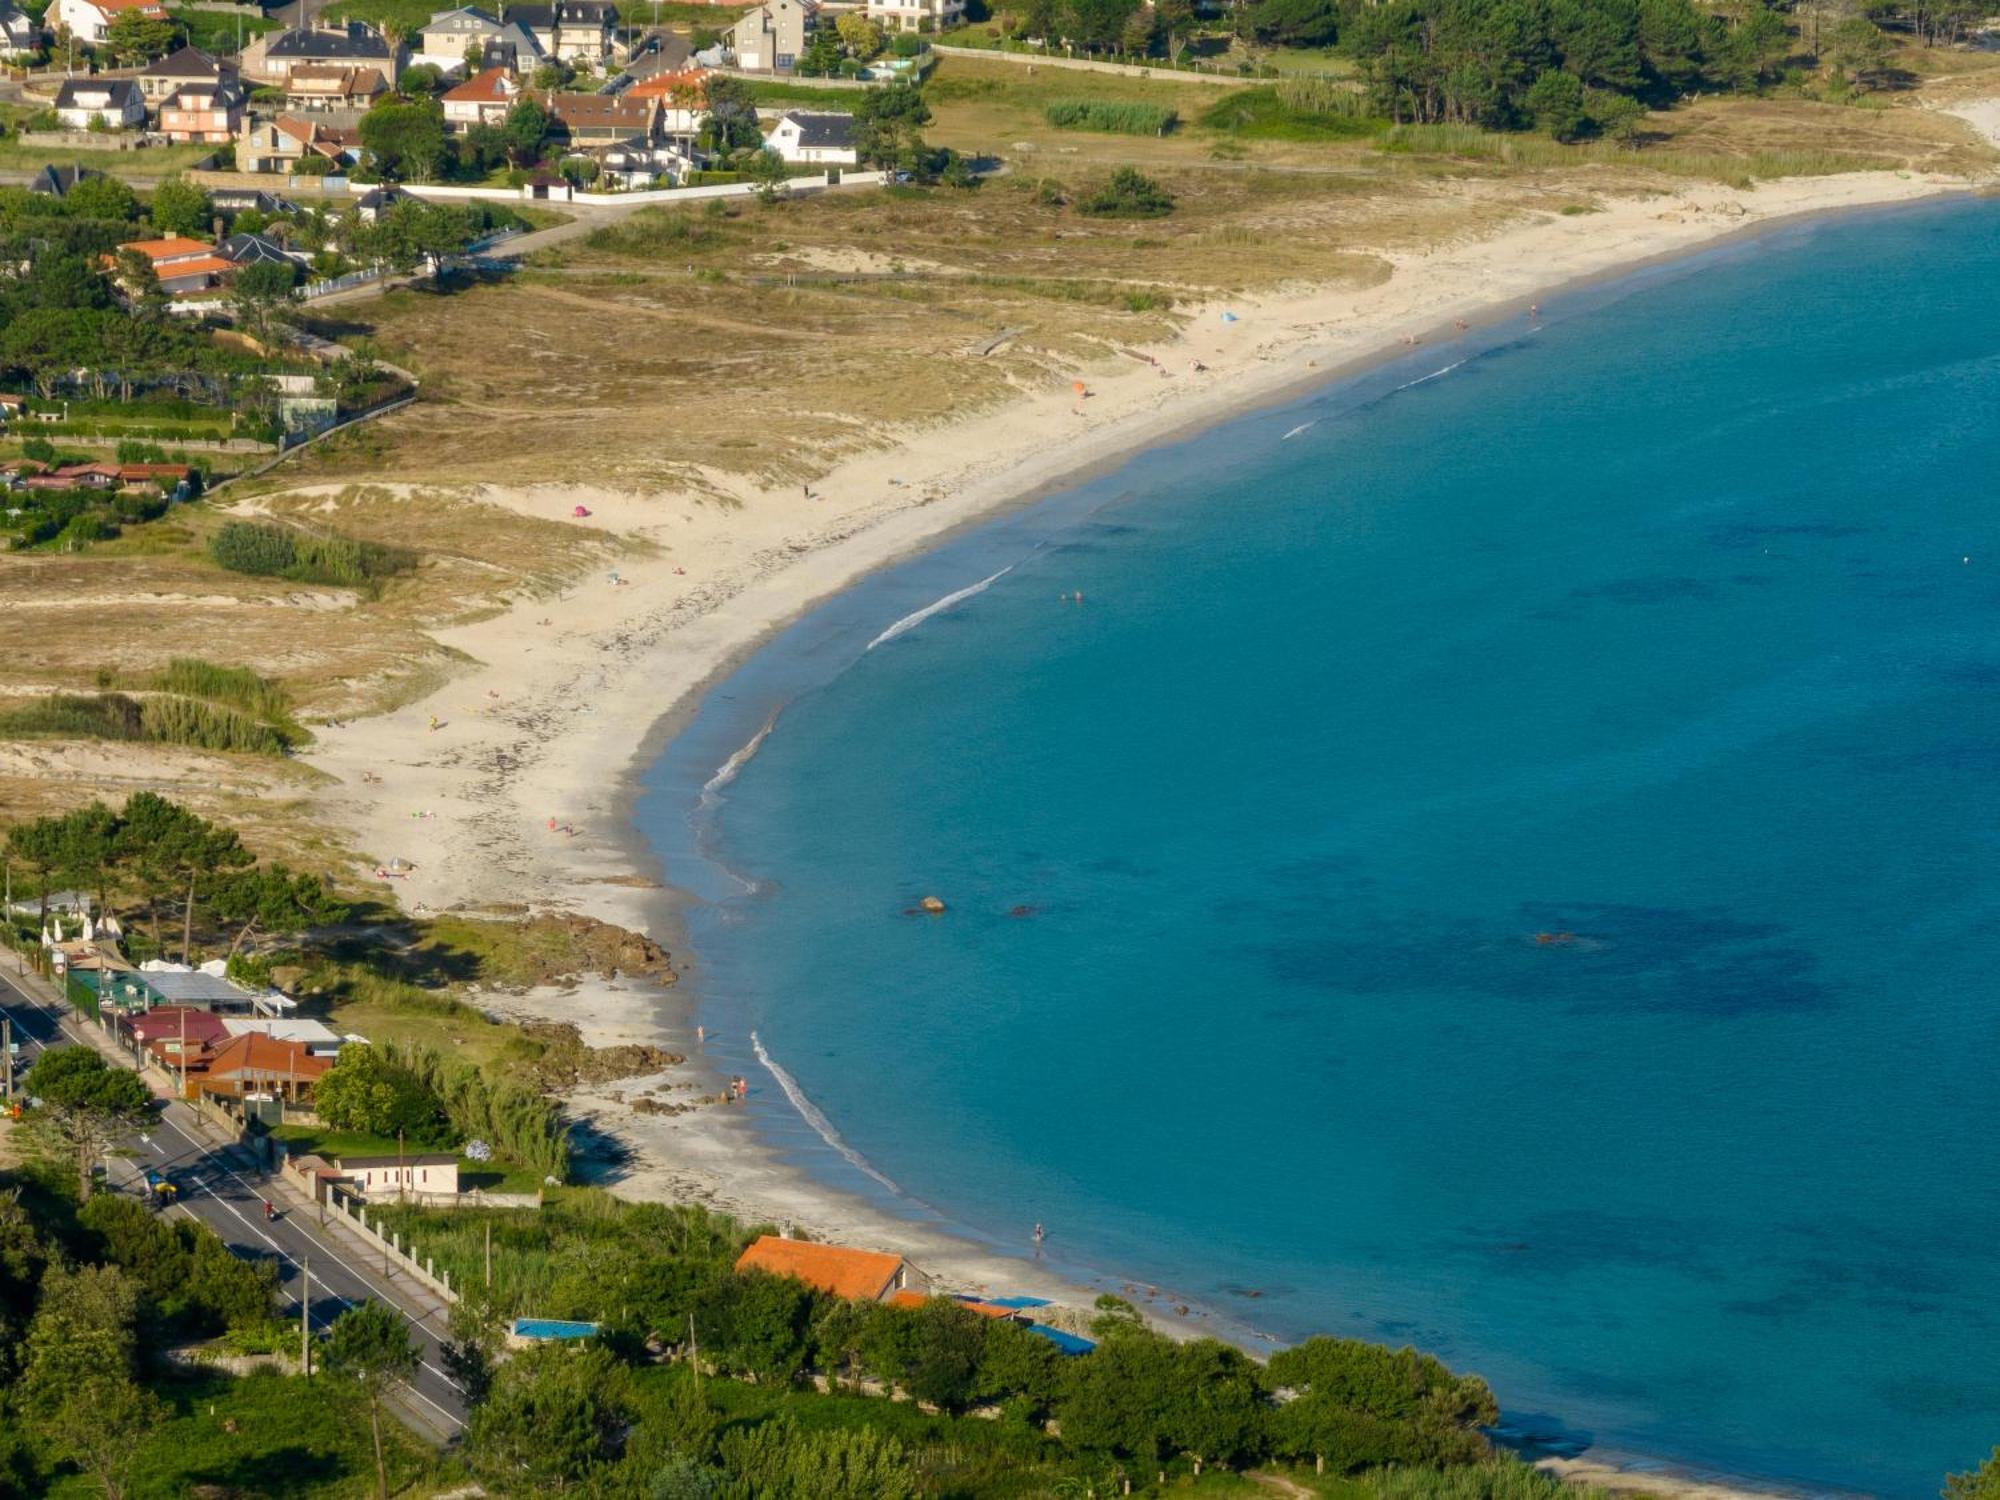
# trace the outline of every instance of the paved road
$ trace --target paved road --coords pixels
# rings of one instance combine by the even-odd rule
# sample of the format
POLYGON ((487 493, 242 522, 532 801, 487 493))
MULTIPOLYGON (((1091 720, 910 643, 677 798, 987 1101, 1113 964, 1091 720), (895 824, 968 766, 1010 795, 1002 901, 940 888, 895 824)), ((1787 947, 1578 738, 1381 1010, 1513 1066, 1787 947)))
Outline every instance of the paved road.
MULTIPOLYGON (((107 1164, 110 1180, 118 1190, 139 1193, 147 1170, 163 1173, 180 1188, 180 1201, 171 1212, 184 1213, 208 1225, 237 1255, 276 1263, 286 1310, 296 1322, 302 1298, 309 1302, 308 1320, 316 1331, 360 1300, 384 1300, 406 1316, 424 1363, 417 1379, 397 1404, 408 1423, 435 1442, 449 1442, 464 1429, 465 1407, 462 1392, 444 1373, 438 1345, 446 1330, 442 1301, 375 1259, 366 1240, 339 1220, 322 1224, 320 1211, 276 1175, 259 1170, 248 1153, 180 1101, 169 1101, 154 1126, 134 1137, 107 1164), (276 1222, 265 1221, 261 1206, 268 1197, 282 1209, 276 1222)), ((115 1056, 115 1045, 59 1002, 47 999, 39 979, 0 972, 0 1006, 22 1047, 16 1070, 24 1070, 44 1047, 80 1042, 115 1056)), ((0 951, 0 964, 14 967, 14 955, 0 951)))

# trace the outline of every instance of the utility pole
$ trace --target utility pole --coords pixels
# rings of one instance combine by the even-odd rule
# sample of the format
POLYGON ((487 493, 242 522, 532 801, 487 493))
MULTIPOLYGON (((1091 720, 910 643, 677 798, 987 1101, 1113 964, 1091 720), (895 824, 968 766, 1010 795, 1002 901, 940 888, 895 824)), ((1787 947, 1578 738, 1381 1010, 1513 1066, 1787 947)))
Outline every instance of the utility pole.
POLYGON ((404 1165, 404 1131, 399 1127, 397 1133, 398 1155, 398 1193, 399 1203, 407 1201, 405 1183, 406 1169, 404 1165))
POLYGON ((300 1325, 301 1349, 301 1374, 308 1377, 311 1372, 310 1317, 311 1288, 310 1265, 310 1254, 308 1250, 303 1257, 300 1325))
POLYGON ((492 1282, 492 1222, 490 1217, 486 1220, 485 1227, 484 1260, 484 1285, 490 1289, 492 1282))
POLYGON ((695 1326, 694 1316, 691 1311, 688 1318, 689 1330, 690 1360, 696 1392, 699 1398, 701 1376, 695 1326))
POLYGON ((4 1081, 4 1090, 0 1090, 0 1097, 11 1099, 13 1095, 13 1076, 11 1018, 0 1014, 0 1081, 4 1081))

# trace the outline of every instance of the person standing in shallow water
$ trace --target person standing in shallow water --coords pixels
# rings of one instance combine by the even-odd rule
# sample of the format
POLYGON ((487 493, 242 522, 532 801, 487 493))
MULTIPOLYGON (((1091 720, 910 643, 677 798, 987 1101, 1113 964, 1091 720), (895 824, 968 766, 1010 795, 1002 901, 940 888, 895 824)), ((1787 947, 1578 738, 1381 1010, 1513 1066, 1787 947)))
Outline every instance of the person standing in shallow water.
POLYGON ((1032 1234, 1036 1258, 1040 1259, 1045 1236, 1045 1230, 1041 1222, 1036 1222, 1032 1234))

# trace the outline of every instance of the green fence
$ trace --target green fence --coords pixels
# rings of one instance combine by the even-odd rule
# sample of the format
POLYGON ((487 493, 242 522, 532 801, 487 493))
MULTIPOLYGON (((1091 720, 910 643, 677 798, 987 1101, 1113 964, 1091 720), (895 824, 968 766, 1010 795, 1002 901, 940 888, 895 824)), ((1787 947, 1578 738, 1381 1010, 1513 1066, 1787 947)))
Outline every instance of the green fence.
POLYGON ((89 984, 76 971, 66 974, 65 995, 74 1008, 94 1020, 99 1018, 99 997, 95 988, 89 984))

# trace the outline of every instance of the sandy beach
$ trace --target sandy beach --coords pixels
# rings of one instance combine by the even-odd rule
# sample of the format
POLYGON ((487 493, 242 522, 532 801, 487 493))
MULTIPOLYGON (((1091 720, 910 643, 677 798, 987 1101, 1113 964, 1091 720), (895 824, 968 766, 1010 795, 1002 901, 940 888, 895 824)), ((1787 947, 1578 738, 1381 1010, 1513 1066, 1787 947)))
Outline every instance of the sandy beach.
MULTIPOLYGON (((489 486, 485 503, 647 544, 559 596, 519 599, 503 612, 438 636, 468 663, 444 688, 389 715, 322 729, 309 761, 329 778, 315 795, 319 816, 375 864, 401 858, 415 867, 394 892, 413 911, 535 908, 583 913, 676 944, 670 889, 678 878, 639 845, 629 817, 634 778, 711 682, 784 624, 870 572, 1068 479, 1407 346, 1448 344, 1460 318, 1477 328, 1525 315, 1524 304, 1568 284, 1682 254, 1794 216, 1902 202, 1969 188, 1964 179, 1885 173, 1783 181, 1746 190, 1699 184, 1641 198, 1606 199, 1597 213, 1523 215, 1489 237, 1388 256, 1393 274, 1365 290, 1300 288, 1281 294, 1195 309, 1176 338, 1076 373, 1090 393, 1079 401, 1066 382, 1002 408, 907 431, 893 447, 847 461, 805 490, 739 491, 732 507, 678 495, 581 486, 489 486)), ((574 1020, 590 1043, 653 1042, 690 1055, 684 1067, 574 1096, 575 1113, 631 1150, 613 1188, 626 1196, 690 1200, 841 1241, 900 1250, 955 1289, 1033 1293, 1078 1307, 1117 1281, 1082 1286, 1020 1254, 972 1243, 915 1209, 908 1218, 824 1188, 775 1158, 736 1108, 692 1101, 720 1086, 701 1056, 684 992, 623 979, 486 999, 494 1012, 574 1020)), ((1242 1335, 1164 1289, 1136 1288, 1136 1300, 1164 1321, 1242 1335)), ((2000 130, 2000 108, 1954 109, 1986 131, 2000 130)), ((727 1028, 727 997, 709 996, 708 1025, 727 1028)), ((1657 1494, 1682 1486, 1648 1471, 1642 1488, 1657 1494)), ((1732 1493, 1705 1481, 1684 1493, 1732 1493)))

